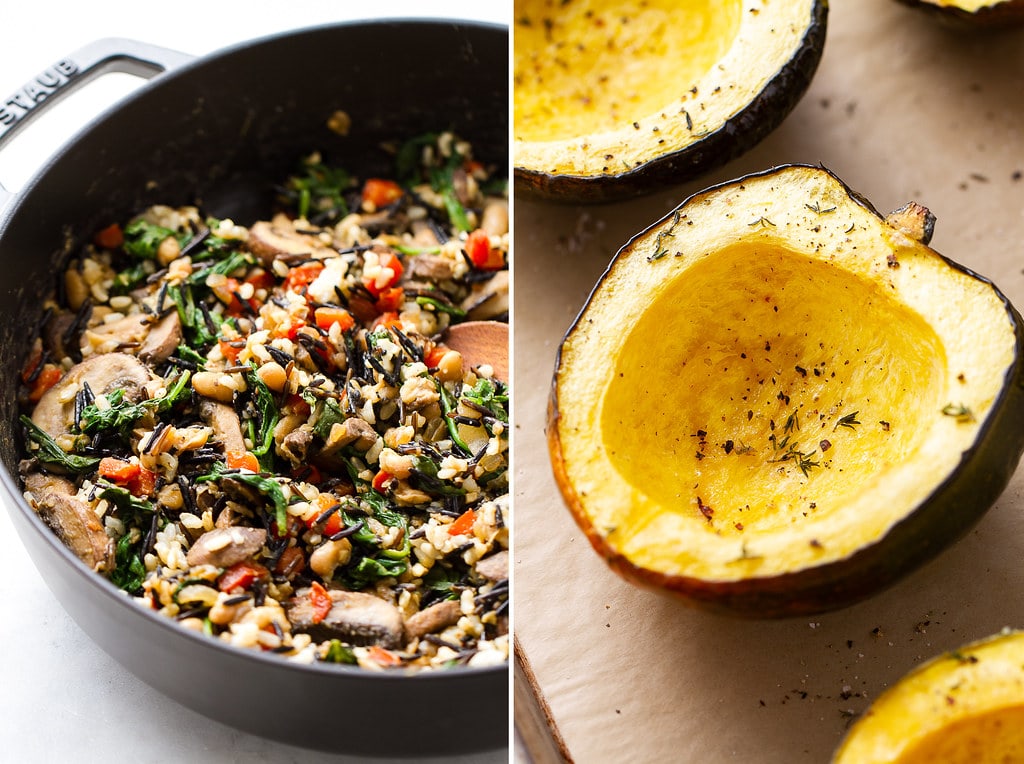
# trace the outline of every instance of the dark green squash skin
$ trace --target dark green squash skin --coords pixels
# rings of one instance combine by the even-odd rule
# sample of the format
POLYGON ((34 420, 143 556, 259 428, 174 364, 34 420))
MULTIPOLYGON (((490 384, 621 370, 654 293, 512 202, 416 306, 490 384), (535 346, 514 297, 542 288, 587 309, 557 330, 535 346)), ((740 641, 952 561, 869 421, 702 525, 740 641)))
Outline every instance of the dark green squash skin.
MULTIPOLYGON (((972 447, 964 451, 957 467, 932 493, 883 536, 842 560, 775 576, 721 582, 664 574, 634 565, 593 528, 562 466, 557 424, 559 413, 557 386, 562 360, 559 346, 549 399, 547 433, 553 470, 567 507, 595 550, 618 575, 639 586, 678 597, 687 604, 706 611, 747 618, 781 618, 817 614, 846 607, 888 588, 963 537, 986 513, 1006 487, 1024 452, 1024 319, 993 282, 939 254, 948 265, 991 287, 1003 304, 1014 333, 1014 361, 1005 374, 1002 388, 972 447)), ((720 187, 738 185, 750 178, 770 175, 795 165, 784 165, 711 187, 687 198, 678 209, 720 187)), ((618 253, 596 284, 586 304, 564 336, 568 338, 583 320, 594 294, 618 261, 618 253)), ((853 200, 884 220, 871 204, 836 177, 853 200)), ((626 243, 621 252, 672 216, 674 211, 626 243)))
POLYGON ((995 29, 1024 24, 1024 0, 1008 0, 1004 3, 993 0, 992 4, 973 12, 951 6, 940 6, 918 0, 897 0, 902 4, 922 11, 943 22, 960 29, 995 29))
POLYGON ((687 182, 717 169, 751 149, 781 124, 807 91, 820 61, 825 42, 829 0, 818 0, 814 5, 800 48, 751 102, 720 127, 699 140, 677 151, 657 157, 629 171, 613 175, 583 176, 550 173, 516 166, 514 170, 514 190, 527 198, 568 203, 602 203, 644 195, 668 186, 687 182))

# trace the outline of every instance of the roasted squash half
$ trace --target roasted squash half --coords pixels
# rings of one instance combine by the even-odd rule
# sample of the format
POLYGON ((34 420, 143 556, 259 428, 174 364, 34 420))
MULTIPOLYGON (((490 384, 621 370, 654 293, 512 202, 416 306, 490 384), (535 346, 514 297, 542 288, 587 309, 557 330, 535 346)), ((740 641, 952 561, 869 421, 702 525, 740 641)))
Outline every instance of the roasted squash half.
POLYGON ((568 201, 604 201, 653 191, 666 184, 683 182, 722 165, 753 146, 779 124, 805 92, 818 65, 824 44, 827 10, 824 0, 593 0, 516 0, 514 20, 514 146, 516 189, 528 195, 568 201))
POLYGON ((629 242, 614 259, 560 346, 553 382, 547 431, 554 473, 567 505, 594 546, 616 570, 634 582, 674 592, 694 604, 748 616, 792 616, 840 607, 873 593, 937 553, 966 531, 998 497, 1018 462, 1024 442, 1023 338, 1020 315, 991 283, 926 247, 934 219, 922 206, 910 205, 885 219, 826 169, 787 165, 703 191, 629 242))
POLYGON ((934 14, 939 17, 965 26, 988 27, 997 27, 1024 23, 1024 0, 899 0, 905 4, 934 14))
POLYGON ((937 657, 913 670, 879 697, 862 717, 852 726, 833 759, 833 764, 997 764, 1024 761, 1024 632, 1007 632, 937 657))

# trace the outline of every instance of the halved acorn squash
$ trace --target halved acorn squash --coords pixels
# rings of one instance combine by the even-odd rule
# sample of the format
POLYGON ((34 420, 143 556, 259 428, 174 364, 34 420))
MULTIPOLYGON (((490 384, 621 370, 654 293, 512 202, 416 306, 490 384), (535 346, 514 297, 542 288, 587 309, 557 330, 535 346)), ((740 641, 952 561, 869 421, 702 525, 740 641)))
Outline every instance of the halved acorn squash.
POLYGON ((1024 335, 1019 314, 991 283, 926 247, 934 217, 914 203, 885 219, 826 169, 790 164, 703 191, 629 242, 610 264, 560 347, 551 393, 547 434, 554 473, 566 503, 598 552, 628 580, 678 594, 693 604, 747 616, 771 617, 819 612, 849 604, 886 586, 961 536, 998 497, 1018 462, 1024 442, 1024 335))
POLYGON ((916 668, 883 693, 850 729, 833 759, 833 764, 998 764, 1024 761, 1024 633, 1008 631, 935 658, 916 668))
POLYGON ((1024 23, 1024 0, 900 0, 903 4, 933 13, 941 18, 971 26, 989 26, 996 27, 1024 23))
POLYGON ((569 201, 603 201, 650 192, 665 184, 680 183, 718 167, 752 147, 779 124, 806 91, 820 59, 824 43, 827 12, 826 0, 606 0, 516 0, 514 20, 514 144, 516 189, 532 196, 569 201))

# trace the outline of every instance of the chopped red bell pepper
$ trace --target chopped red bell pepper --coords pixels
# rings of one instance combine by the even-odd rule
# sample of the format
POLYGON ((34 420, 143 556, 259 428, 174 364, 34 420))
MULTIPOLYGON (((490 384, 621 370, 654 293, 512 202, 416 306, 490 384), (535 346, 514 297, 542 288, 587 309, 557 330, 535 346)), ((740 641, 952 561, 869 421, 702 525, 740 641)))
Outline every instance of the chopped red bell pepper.
POLYGON ((114 223, 97 232, 94 238, 96 245, 105 249, 115 249, 121 246, 124 242, 123 232, 119 224, 114 223))
POLYGON ((140 470, 140 464, 113 457, 105 457, 100 461, 97 469, 100 476, 117 483, 122 484, 127 482, 138 475, 140 470))
POLYGON ((324 267, 323 263, 315 261, 299 265, 291 268, 283 283, 283 289, 300 292, 317 278, 324 267))
POLYGON ((245 469, 256 473, 260 472, 260 466, 257 457, 249 451, 245 450, 230 450, 225 453, 226 461, 226 466, 230 469, 245 469))
POLYGON ((438 344, 425 354, 424 358, 424 362, 429 369, 435 369, 439 364, 441 359, 450 349, 446 346, 442 344, 438 344))
POLYGON ((63 375, 61 370, 57 365, 46 363, 36 377, 29 395, 29 400, 33 402, 38 402, 49 389, 56 385, 63 375))
POLYGON ((382 667, 392 667, 401 665, 401 660, 397 655, 390 651, 377 645, 372 645, 368 650, 368 657, 382 667))
POLYGON ((314 624, 320 623, 330 612, 333 605, 333 601, 327 591, 319 582, 313 581, 311 584, 309 597, 312 607, 312 620, 314 624))
POLYGON ((301 416, 308 417, 311 412, 311 406, 301 395, 294 393, 288 396, 284 406, 286 413, 291 413, 301 416))
POLYGON ((376 490, 381 492, 385 490, 385 487, 388 481, 395 477, 390 473, 381 469, 374 477, 372 481, 372 487, 376 490))
POLYGON ((333 324, 338 323, 342 332, 349 330, 355 325, 355 319, 349 311, 340 307, 326 306, 316 307, 314 314, 314 319, 318 327, 325 330, 329 330, 333 324))
POLYGON ((155 489, 158 475, 157 473, 140 466, 138 473, 136 476, 128 480, 126 487, 134 496, 141 497, 150 496, 155 489))
POLYGON ((475 267, 482 270, 501 270, 505 265, 504 256, 500 250, 491 247, 489 235, 481 229, 476 229, 468 235, 464 248, 466 253, 475 267))
POLYGON ((404 268, 398 256, 392 250, 388 250, 378 255, 379 265, 383 268, 387 268, 391 270, 392 274, 385 282, 378 284, 378 279, 364 277, 363 284, 372 295, 377 299, 383 291, 396 285, 404 272, 404 268))
POLYGON ((276 282, 274 275, 270 272, 262 268, 256 268, 245 278, 245 282, 253 285, 254 289, 272 289, 276 282))
POLYGON ((322 482, 323 478, 322 474, 318 468, 312 464, 304 464, 292 470, 291 475, 292 479, 296 481, 304 482, 316 485, 322 482))
MULTIPOLYGON (((321 530, 321 534, 326 537, 332 536, 340 531, 344 528, 344 522, 339 512, 335 511, 322 523, 321 530)), ((321 513, 311 517, 306 522, 307 528, 314 528, 321 513)))
POLYGON ((255 581, 269 578, 270 574, 267 568, 257 563, 242 561, 227 568, 217 581, 218 589, 223 592, 230 592, 237 589, 248 589, 255 581))
POLYGON ((236 365, 238 356, 243 348, 241 347, 236 347, 233 340, 227 340, 223 338, 218 338, 218 345, 221 353, 228 362, 236 365))
POLYGON ((382 314, 373 322, 372 327, 373 329, 382 328, 397 328, 401 329, 403 325, 398 313, 394 311, 389 311, 382 314))
POLYGON ((466 534, 472 530, 476 517, 476 512, 472 509, 468 509, 463 513, 452 523, 448 527, 448 532, 450 536, 454 536, 466 534))
POLYGON ((381 290, 374 306, 379 313, 397 312, 404 302, 404 289, 401 287, 390 287, 381 290))
POLYGON ((362 193, 362 200, 364 205, 368 204, 377 210, 389 205, 401 198, 404 192, 397 182, 376 178, 366 179, 362 193))

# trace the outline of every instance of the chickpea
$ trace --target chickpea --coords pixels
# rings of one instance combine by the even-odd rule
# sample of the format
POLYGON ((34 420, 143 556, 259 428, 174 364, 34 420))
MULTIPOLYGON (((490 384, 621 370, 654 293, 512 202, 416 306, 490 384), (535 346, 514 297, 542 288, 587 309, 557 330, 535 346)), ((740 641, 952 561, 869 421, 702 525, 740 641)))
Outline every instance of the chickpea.
POLYGON ((167 238, 163 239, 157 247, 156 256, 162 266, 168 265, 179 257, 181 250, 180 245, 176 238, 172 236, 168 236, 167 238))
POLYGON ((508 202, 503 199, 489 199, 485 207, 482 216, 481 227, 489 236, 501 236, 509 232, 509 221, 508 202))
POLYGON ((224 383, 224 375, 218 372, 203 372, 193 373, 191 380, 192 385, 196 392, 202 396, 231 404, 236 389, 224 383))
POLYGON ((384 448, 381 452, 379 458, 379 465, 381 469, 400 479, 405 479, 409 477, 413 464, 412 456, 400 454, 389 448, 384 448))
POLYGON ((455 381, 461 379, 462 375, 462 354, 455 350, 448 350, 441 358, 438 363, 438 369, 437 376, 443 381, 455 381))
POLYGON ((261 365, 256 372, 258 377, 262 380, 267 387, 276 392, 282 391, 287 383, 287 374, 284 368, 278 363, 274 361, 270 361, 261 365))
POLYGON ((347 563, 350 558, 352 546, 348 538, 335 541, 328 540, 315 549, 310 556, 310 568, 325 580, 329 580, 337 566, 347 563))
POLYGON ((252 609, 252 600, 247 600, 235 605, 224 605, 226 601, 234 596, 225 592, 220 592, 216 601, 210 609, 208 615, 211 622, 221 626, 229 624, 239 619, 252 609))

